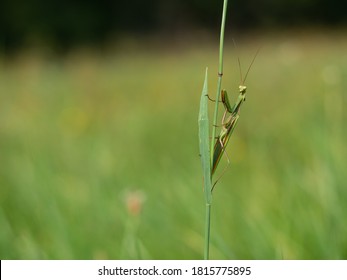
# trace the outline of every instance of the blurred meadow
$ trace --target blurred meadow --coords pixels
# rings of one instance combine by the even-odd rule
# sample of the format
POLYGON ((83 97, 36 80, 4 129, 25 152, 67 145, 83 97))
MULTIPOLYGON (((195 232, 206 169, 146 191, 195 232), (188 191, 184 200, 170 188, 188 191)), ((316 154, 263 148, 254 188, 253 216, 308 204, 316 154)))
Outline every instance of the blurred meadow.
MULTIPOLYGON (((205 68, 209 66, 209 92, 213 98, 216 89, 218 52, 218 37, 209 40, 174 43, 127 41, 122 45, 104 52, 88 48, 72 51, 63 58, 46 56, 34 51, 22 52, 11 58, 0 56, 0 259, 201 259, 203 250, 204 204, 201 166, 198 149, 197 118, 205 68)), ((262 48, 247 78, 247 100, 241 110, 241 117, 227 150, 231 163, 213 191, 211 235, 211 259, 347 259, 347 148, 346 113, 347 96, 347 39, 345 31, 322 30, 278 33, 258 33, 236 39, 237 49, 231 41, 232 34, 228 33, 225 51, 223 86, 235 101, 240 78, 237 56, 240 60, 244 74, 257 49, 262 48)), ((227 164, 225 157, 221 162, 220 173, 227 164)))

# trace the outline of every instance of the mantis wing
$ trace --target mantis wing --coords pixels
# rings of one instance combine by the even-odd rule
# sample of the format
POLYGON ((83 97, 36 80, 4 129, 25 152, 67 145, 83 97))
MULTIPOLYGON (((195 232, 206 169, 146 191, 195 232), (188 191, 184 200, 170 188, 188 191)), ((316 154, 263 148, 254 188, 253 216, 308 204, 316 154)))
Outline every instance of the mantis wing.
POLYGON ((237 117, 233 117, 230 119, 230 123, 228 123, 228 125, 227 129, 223 130, 222 131, 220 135, 218 137, 215 144, 214 149, 213 159, 212 166, 212 176, 216 170, 221 158, 225 151, 225 149, 229 141, 230 137, 233 132, 233 131, 236 126, 238 119, 238 115, 235 116, 237 117))

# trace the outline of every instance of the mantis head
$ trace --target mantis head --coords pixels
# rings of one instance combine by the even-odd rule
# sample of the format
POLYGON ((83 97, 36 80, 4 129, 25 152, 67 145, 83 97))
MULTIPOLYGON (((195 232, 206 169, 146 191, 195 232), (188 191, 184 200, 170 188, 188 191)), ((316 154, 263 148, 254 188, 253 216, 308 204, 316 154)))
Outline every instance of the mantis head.
POLYGON ((240 60, 238 57, 239 71, 240 69, 241 85, 239 87, 239 93, 244 97, 243 99, 245 102, 245 95, 247 87, 244 84, 246 80, 250 70, 259 52, 260 48, 259 47, 248 69, 244 78, 242 76, 241 65, 240 60))
POLYGON ((246 92, 247 87, 243 85, 241 85, 240 84, 239 89, 240 94, 245 94, 246 92))

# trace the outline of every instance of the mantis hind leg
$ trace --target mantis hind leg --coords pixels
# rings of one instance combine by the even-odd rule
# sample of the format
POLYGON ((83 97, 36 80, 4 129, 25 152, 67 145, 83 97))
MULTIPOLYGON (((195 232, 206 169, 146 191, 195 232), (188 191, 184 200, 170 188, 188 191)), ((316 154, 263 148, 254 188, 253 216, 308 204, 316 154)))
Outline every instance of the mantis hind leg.
POLYGON ((225 125, 230 121, 226 120, 228 121, 225 121, 226 115, 228 112, 226 109, 223 114, 222 120, 222 124, 220 125, 214 124, 213 126, 218 128, 221 127, 225 127, 225 125))

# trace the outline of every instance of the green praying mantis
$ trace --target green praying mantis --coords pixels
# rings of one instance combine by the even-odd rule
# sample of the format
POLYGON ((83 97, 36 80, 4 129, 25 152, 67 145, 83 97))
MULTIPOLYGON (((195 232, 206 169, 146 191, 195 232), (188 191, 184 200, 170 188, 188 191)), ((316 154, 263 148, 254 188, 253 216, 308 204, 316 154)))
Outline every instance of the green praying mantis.
MULTIPOLYGON (((226 147, 239 119, 240 109, 242 105, 246 99, 246 92, 247 88, 244 84, 251 68, 260 49, 258 49, 248 69, 244 79, 242 77, 241 66, 239 58, 238 60, 239 66, 241 79, 241 83, 239 87, 239 95, 234 105, 231 106, 226 89, 221 91, 221 102, 223 103, 225 110, 222 119, 222 123, 220 133, 215 142, 212 161, 211 174, 212 176, 216 170, 224 153, 226 155, 229 165, 229 158, 226 152, 226 147)), ((219 179, 217 179, 212 188, 213 188, 219 179)))
POLYGON ((246 92, 247 88, 245 84, 248 74, 258 54, 260 49, 258 49, 245 75, 243 80, 240 61, 238 58, 239 69, 240 69, 241 82, 239 88, 239 95, 234 105, 232 106, 229 100, 226 89, 221 91, 221 101, 215 101, 216 102, 222 102, 225 110, 222 119, 221 130, 215 141, 213 150, 212 159, 210 155, 209 134, 208 105, 207 107, 208 100, 214 101, 208 95, 207 82, 207 71, 206 69, 205 80, 200 102, 200 107, 198 123, 199 123, 199 131, 200 153, 204 177, 204 186, 206 198, 206 201, 211 202, 211 192, 221 176, 212 184, 212 178, 218 166, 223 155, 225 154, 229 165, 230 161, 226 149, 227 145, 239 119, 240 109, 246 98, 246 92))
MULTIPOLYGON (((239 118, 239 112, 242 104, 245 100, 245 96, 247 87, 239 85, 239 96, 237 102, 231 107, 226 90, 222 90, 221 95, 222 102, 224 106, 225 110, 222 120, 222 127, 219 135, 216 140, 214 147, 212 166, 211 172, 212 176, 216 170, 222 156, 225 153, 228 159, 225 149, 229 141, 230 137, 234 130, 236 126, 237 122, 239 118), (226 119, 227 113, 230 113, 230 116, 226 119)), ((228 161, 229 163, 229 158, 228 161)))

